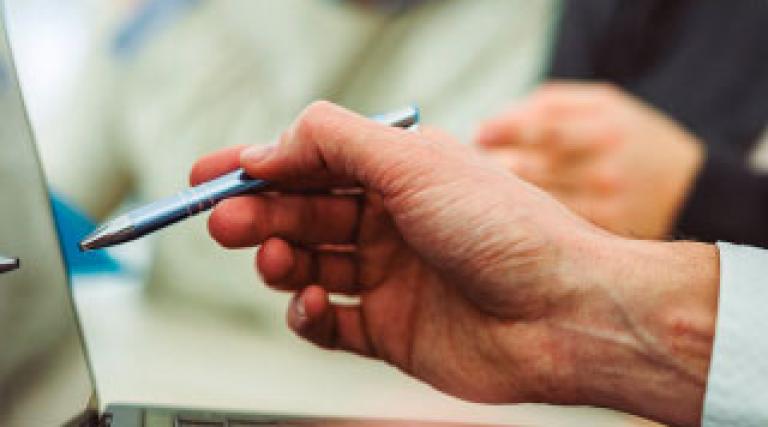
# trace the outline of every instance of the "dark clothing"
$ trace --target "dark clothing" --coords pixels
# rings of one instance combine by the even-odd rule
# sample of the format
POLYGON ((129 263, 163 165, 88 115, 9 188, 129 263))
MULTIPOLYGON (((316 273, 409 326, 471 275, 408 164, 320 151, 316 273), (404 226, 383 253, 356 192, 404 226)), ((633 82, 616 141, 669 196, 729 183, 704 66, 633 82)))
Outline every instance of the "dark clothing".
POLYGON ((768 247, 768 176, 751 171, 745 162, 768 123, 768 2, 761 0, 563 0, 564 8, 549 74, 550 78, 596 80, 613 82, 655 106, 680 122, 698 136, 707 145, 707 159, 677 223, 677 236, 707 241, 722 240, 768 247))

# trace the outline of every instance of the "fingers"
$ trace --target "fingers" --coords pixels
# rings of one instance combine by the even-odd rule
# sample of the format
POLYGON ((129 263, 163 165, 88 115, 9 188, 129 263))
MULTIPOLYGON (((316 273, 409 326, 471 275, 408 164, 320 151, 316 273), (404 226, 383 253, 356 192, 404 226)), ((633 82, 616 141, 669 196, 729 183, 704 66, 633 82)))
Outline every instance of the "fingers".
POLYGON ((203 157, 196 162, 192 168, 190 173, 189 180, 190 185, 194 186, 225 174, 239 168, 240 166, 240 153, 247 147, 243 145, 228 147, 203 157))
POLYGON ((358 223, 359 206, 356 198, 341 196, 294 196, 286 195, 278 196, 265 194, 257 196, 246 196, 227 199, 218 204, 209 218, 208 225, 209 231, 213 238, 223 246, 229 248, 240 248, 253 246, 263 243, 268 237, 280 237, 290 241, 306 245, 343 243, 351 243, 358 223))
POLYGON ((555 190, 564 191, 572 186, 574 176, 570 167, 560 167, 550 154, 541 150, 536 150, 514 147, 490 148, 485 151, 494 161, 506 170, 535 185, 551 191, 555 190))
POLYGON ((561 80, 545 82, 530 95, 529 100, 539 108, 553 112, 582 111, 594 111, 602 108, 614 106, 617 100, 626 95, 616 86, 607 82, 585 82, 561 80))
POLYGON ((356 260, 353 253, 347 253, 312 250, 293 246, 281 239, 271 238, 266 241, 257 254, 257 268, 265 282, 271 287, 281 290, 299 290, 311 284, 318 284, 331 293, 353 294, 358 293, 356 260))
POLYGON ((606 118, 603 113, 588 114, 570 114, 558 116, 553 116, 537 113, 532 113, 525 116, 517 115, 513 117, 505 116, 486 122, 480 129, 476 137, 477 144, 486 149, 503 148, 528 148, 534 150, 547 150, 553 154, 565 156, 583 155, 602 151, 618 140, 616 127, 611 125, 610 119, 606 118))
POLYGON ((556 178, 555 171, 552 170, 551 159, 539 152, 515 148, 498 148, 491 149, 486 152, 495 161, 507 170, 531 182, 551 179, 556 178))
MULTIPOLYGON (((388 191, 387 184, 391 182, 384 176, 392 173, 393 168, 402 169, 401 164, 407 161, 411 161, 410 173, 419 173, 418 161, 415 165, 413 159, 421 159, 413 153, 420 150, 418 134, 378 124, 374 121, 327 102, 316 102, 306 109, 288 131, 284 132, 276 149, 266 151, 257 147, 242 152, 241 163, 249 175, 300 188, 330 181, 350 180, 379 191, 388 191)), ((422 169, 429 169, 428 159, 422 159, 422 169)))
POLYGON ((623 98, 619 90, 609 85, 596 83, 552 82, 543 85, 524 101, 481 125, 476 136, 476 143, 484 148, 518 146, 534 146, 569 155, 602 149, 605 144, 617 140, 612 123, 615 115, 627 101, 623 98))
POLYGON ((286 320, 289 326, 300 336, 323 348, 344 350, 367 356, 374 356, 373 348, 367 335, 363 317, 359 306, 333 305, 328 299, 328 292, 318 286, 310 286, 297 294, 291 302, 286 315, 286 320))
POLYGON ((610 120, 601 114, 591 117, 573 116, 554 121, 549 124, 547 133, 549 137, 544 142, 542 149, 550 150, 554 156, 567 161, 573 157, 594 155, 601 153, 615 145, 618 141, 619 136, 616 127, 611 124, 610 120))
POLYGON ((533 127, 538 126, 538 121, 531 117, 530 111, 525 104, 521 104, 511 108, 499 115, 483 123, 479 126, 475 136, 475 143, 481 147, 487 148, 502 147, 513 145, 525 145, 535 142, 535 136, 532 131, 533 127))

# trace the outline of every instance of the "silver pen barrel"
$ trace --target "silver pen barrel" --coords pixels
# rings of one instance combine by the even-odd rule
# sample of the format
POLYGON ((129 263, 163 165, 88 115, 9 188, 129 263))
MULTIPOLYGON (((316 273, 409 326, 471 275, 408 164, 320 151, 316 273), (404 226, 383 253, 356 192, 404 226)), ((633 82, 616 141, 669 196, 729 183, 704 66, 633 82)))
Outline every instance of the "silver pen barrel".
POLYGON ((175 195, 155 202, 130 212, 128 215, 135 233, 143 235, 172 224, 210 209, 221 200, 235 196, 262 190, 269 184, 263 180, 250 178, 243 170, 239 169, 215 179, 180 192, 175 195))
POLYGON ((212 208, 218 202, 227 198, 260 190, 267 186, 267 181, 249 178, 243 170, 239 169, 215 179, 182 191, 174 195, 156 201, 131 211, 108 222, 85 238, 80 244, 80 249, 84 251, 94 249, 107 247, 133 240, 212 208))
MULTIPOLYGON (((103 225, 80 242, 80 249, 84 251, 112 246, 137 239, 155 231, 212 208, 215 204, 224 199, 238 195, 261 191, 269 185, 266 181, 249 177, 242 168, 220 177, 188 189, 169 197, 151 203, 129 212, 103 225)), ((419 123, 419 111, 417 107, 411 106, 402 109, 372 117, 372 119, 386 125, 408 129, 414 129, 419 123)))

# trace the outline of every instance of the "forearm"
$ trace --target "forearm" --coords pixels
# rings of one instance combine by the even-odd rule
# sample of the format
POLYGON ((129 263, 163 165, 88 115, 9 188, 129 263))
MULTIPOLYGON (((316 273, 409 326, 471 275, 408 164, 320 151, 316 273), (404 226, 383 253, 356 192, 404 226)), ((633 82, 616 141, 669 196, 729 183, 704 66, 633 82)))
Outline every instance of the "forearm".
POLYGON ((582 312, 578 324, 562 326, 578 331, 580 336, 572 350, 575 402, 610 407, 675 425, 699 425, 716 321, 719 274, 717 249, 712 245, 684 242, 668 243, 615 240, 596 249, 594 262, 606 267, 606 272, 591 274, 594 283, 591 308, 582 312))

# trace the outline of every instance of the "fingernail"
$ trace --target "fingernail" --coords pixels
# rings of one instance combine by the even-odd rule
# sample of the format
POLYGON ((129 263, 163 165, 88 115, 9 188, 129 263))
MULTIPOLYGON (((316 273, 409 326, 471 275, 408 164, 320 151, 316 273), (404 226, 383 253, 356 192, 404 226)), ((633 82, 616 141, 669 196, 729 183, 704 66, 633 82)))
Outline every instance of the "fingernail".
POLYGON ((265 159, 274 151, 274 147, 270 145, 271 146, 251 146, 242 151, 240 157, 241 163, 259 163, 265 159))
POLYGON ((308 319, 304 300, 299 293, 295 298, 293 306, 295 314, 295 319, 294 328, 297 330, 301 330, 307 322, 308 319))

